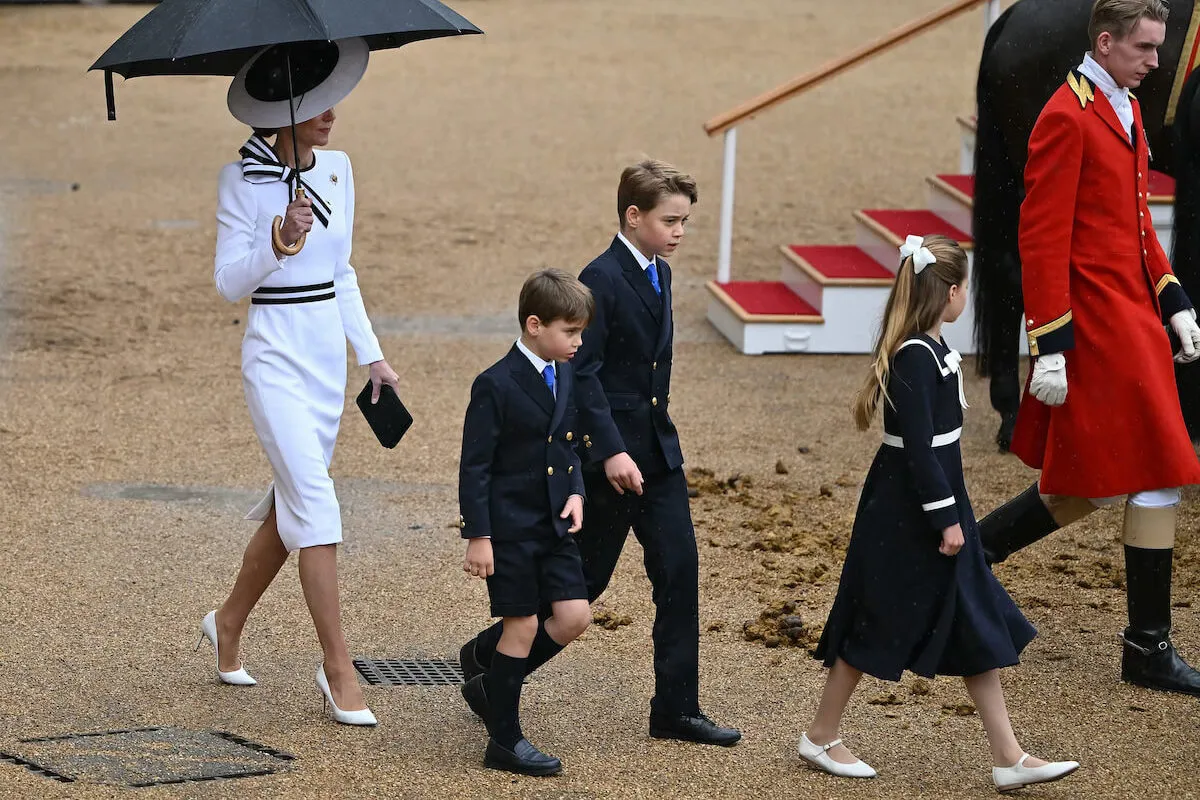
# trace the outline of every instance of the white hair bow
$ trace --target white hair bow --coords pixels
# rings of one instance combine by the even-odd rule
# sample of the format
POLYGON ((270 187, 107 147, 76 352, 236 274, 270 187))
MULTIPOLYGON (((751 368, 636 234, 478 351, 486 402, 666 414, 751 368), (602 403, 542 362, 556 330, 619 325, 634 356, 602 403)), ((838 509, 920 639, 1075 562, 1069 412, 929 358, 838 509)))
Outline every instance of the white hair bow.
POLYGON ((919 274, 927 266, 936 262, 936 258, 929 249, 923 245, 923 237, 912 235, 908 235, 903 245, 899 248, 902 259, 912 256, 914 264, 914 274, 919 274))

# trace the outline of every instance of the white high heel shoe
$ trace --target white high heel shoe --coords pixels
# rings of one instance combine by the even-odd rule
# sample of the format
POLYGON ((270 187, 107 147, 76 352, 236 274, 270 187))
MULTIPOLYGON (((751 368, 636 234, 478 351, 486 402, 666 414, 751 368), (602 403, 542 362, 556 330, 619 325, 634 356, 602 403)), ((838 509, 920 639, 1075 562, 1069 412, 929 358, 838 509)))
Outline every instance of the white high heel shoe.
POLYGON ((846 764, 835 761, 829 756, 827 751, 843 742, 840 738, 825 745, 818 745, 813 743, 804 732, 799 743, 798 751, 799 757, 814 768, 839 777, 862 778, 873 778, 878 774, 871 766, 860 760, 856 760, 853 764, 846 764))
POLYGON ((234 671, 226 672, 220 671, 220 666, 215 619, 216 610, 212 610, 204 617, 201 623, 201 634, 196 646, 196 652, 206 637, 213 646, 216 663, 216 672, 220 681, 226 684, 242 686, 254 686, 258 682, 248 674, 243 667, 234 671))
POLYGON ((324 697, 323 708, 326 703, 332 710, 335 721, 341 724, 359 726, 377 726, 377 719, 368 707, 361 710, 345 711, 339 708, 334 701, 324 670, 322 662, 316 673, 316 684, 324 697))
POLYGON ((1025 767, 1024 762, 1031 756, 1023 753, 1017 763, 1010 767, 993 767, 993 780, 998 792, 1010 792, 1034 784, 1055 781, 1070 775, 1078 769, 1080 764, 1074 761, 1051 762, 1039 767, 1025 767))

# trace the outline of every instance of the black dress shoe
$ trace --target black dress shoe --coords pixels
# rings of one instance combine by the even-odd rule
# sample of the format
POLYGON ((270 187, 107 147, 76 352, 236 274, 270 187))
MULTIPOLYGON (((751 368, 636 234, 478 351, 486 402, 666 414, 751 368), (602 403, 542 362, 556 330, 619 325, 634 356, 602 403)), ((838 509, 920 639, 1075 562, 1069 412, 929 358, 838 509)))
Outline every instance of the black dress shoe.
POLYGON ((1123 642, 1122 679, 1127 682, 1147 688, 1200 696, 1200 674, 1183 660, 1168 639, 1164 638, 1146 645, 1131 640, 1127 632, 1123 642))
POLYGON ((463 645, 459 654, 459 660, 460 666, 463 676, 465 682, 469 681, 476 676, 485 674, 487 670, 478 660, 475 653, 476 639, 474 638, 463 645))
POLYGON ((471 710, 486 723, 490 716, 490 705, 484 684, 485 675, 478 675, 461 685, 461 693, 471 710))
POLYGON ((724 746, 732 746, 740 740, 741 736, 739 730, 719 726, 700 711, 695 716, 685 715, 672 716, 652 712, 650 719, 650 736, 659 739, 672 739, 724 746))
POLYGON ((547 776, 559 773, 562 768, 561 761, 557 758, 543 753, 526 739, 522 737, 511 750, 501 746, 490 738, 485 751, 485 767, 533 776, 547 776))

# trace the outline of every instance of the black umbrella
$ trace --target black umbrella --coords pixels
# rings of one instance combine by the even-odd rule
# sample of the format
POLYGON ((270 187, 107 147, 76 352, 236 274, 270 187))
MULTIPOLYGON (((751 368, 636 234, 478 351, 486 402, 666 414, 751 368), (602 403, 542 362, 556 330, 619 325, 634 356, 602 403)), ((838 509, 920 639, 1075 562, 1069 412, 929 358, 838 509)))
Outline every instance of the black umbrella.
MULTIPOLYGON (((371 50, 394 48, 420 40, 483 32, 469 21, 437 0, 226 0, 163 0, 110 46, 88 70, 104 70, 108 118, 115 121, 114 72, 128 78, 155 75, 193 75, 234 76, 262 47, 363 37, 371 50)), ((289 52, 285 54, 292 122, 293 153, 295 148, 294 95, 290 89, 294 71, 289 52)), ((292 174, 298 181, 299 163, 292 174)), ((303 244, 303 238, 294 247, 296 253, 303 244)), ((283 252, 291 251, 277 241, 283 252)), ((282 220, 276 217, 276 230, 282 220)))
POLYGON ((88 69, 105 71, 109 119, 115 119, 112 73, 128 78, 152 75, 196 75, 233 76, 261 47, 292 42, 325 41, 355 37, 365 38, 371 50, 393 48, 421 40, 482 32, 479 28, 437 0, 217 0, 165 0, 129 29, 88 69))

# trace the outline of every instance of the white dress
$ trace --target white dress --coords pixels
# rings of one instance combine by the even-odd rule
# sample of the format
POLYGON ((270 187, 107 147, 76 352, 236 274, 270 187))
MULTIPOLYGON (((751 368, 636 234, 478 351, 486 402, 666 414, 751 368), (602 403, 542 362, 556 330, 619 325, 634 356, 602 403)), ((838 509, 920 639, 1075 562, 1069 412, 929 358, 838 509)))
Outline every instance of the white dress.
POLYGON ((265 520, 274 502, 279 534, 288 551, 342 541, 340 507, 328 472, 343 409, 347 377, 345 341, 349 338, 360 366, 382 359, 382 352, 365 311, 350 257, 354 208, 353 182, 349 158, 340 151, 314 151, 314 166, 302 171, 302 178, 329 205, 328 228, 316 221, 300 254, 276 258, 270 241, 273 217, 283 214, 290 197, 284 181, 250 182, 244 175, 241 161, 224 166, 219 176, 215 281, 219 293, 232 303, 252 297, 242 348, 243 387, 254 428, 272 468, 273 479, 261 501, 247 514, 246 519, 265 520))

